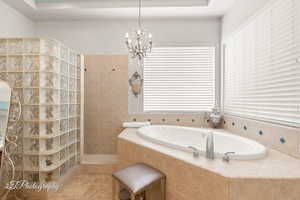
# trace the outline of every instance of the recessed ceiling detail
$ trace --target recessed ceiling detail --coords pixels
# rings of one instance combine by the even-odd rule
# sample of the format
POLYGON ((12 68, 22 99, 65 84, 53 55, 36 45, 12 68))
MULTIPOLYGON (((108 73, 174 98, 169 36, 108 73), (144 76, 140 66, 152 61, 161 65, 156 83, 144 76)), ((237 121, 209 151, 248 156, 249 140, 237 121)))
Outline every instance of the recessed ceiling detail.
MULTIPOLYGON (((97 5, 97 7, 103 7, 101 8, 108 7, 106 8, 113 7, 137 7, 138 5, 136 0, 35 0, 36 4, 42 5, 43 4, 53 4, 51 5, 58 4, 71 4, 75 5, 76 4, 81 5, 85 4, 86 5, 90 4, 91 5, 97 5)), ((171 6, 169 7, 190 6, 208 6, 210 1, 211 0, 144 0, 143 2, 143 6, 160 7, 171 6)))
MULTIPOLYGON (((36 21, 63 20, 79 20, 88 19, 111 18, 137 18, 138 0, 2 0, 4 1, 30 18, 36 21)), ((209 17, 222 17, 225 13, 231 6, 235 0, 143 0, 143 18, 186 18, 209 17)))

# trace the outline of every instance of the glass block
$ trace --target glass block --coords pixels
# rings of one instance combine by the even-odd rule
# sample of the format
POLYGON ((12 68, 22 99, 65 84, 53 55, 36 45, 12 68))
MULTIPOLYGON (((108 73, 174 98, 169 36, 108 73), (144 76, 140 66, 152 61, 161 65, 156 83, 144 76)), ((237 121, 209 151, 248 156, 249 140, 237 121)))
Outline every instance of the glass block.
POLYGON ((70 91, 69 94, 69 103, 74 104, 76 103, 76 99, 77 97, 76 92, 70 91))
POLYGON ((76 112, 76 105, 74 104, 70 104, 69 107, 69 116, 71 117, 75 117, 77 113, 76 112))
POLYGON ((41 72, 40 75, 40 87, 53 88, 58 88, 59 84, 59 82, 58 75, 54 73, 47 73, 41 72))
POLYGON ((23 177, 23 171, 16 171, 15 174, 15 180, 19 181, 20 180, 24 180, 23 177))
POLYGON ((60 176, 64 176, 68 170, 69 168, 69 162, 68 161, 66 162, 65 163, 61 165, 60 170, 60 176))
POLYGON ((32 184, 32 183, 36 183, 40 182, 39 175, 39 173, 33 172, 24 172, 23 176, 24 180, 25 180, 32 184))
POLYGON ((70 54, 69 59, 69 63, 72 65, 76 66, 77 62, 77 57, 76 53, 70 50, 69 56, 70 54))
POLYGON ((76 67, 73 65, 69 65, 69 73, 70 77, 74 77, 75 79, 76 75, 76 67))
POLYGON ((7 80, 11 88, 12 87, 22 87, 23 81, 23 73, 21 72, 15 73, 15 72, 13 73, 8 73, 7 76, 7 80))
POLYGON ((81 80, 79 79, 77 79, 76 90, 79 91, 81 90, 81 80))
POLYGON ((76 118, 70 118, 69 121, 69 130, 75 130, 76 128, 76 122, 77 124, 76 118))
POLYGON ((38 54, 40 49, 40 40, 38 39, 25 39, 24 42, 24 52, 30 54, 38 54))
POLYGON ((59 49, 58 45, 59 45, 57 41, 48 39, 41 39, 40 42, 40 46, 41 50, 40 48, 42 54, 45 54, 53 56, 59 56, 59 49))
POLYGON ((69 107, 66 103, 65 105, 61 105, 60 108, 60 117, 61 119, 68 118, 68 113, 69 107))
POLYGON ((61 74, 67 76, 69 76, 69 68, 68 63, 67 63, 63 61, 61 63, 61 74))
POLYGON ((76 103, 79 104, 80 104, 81 100, 81 94, 82 93, 78 92, 76 94, 76 103))
POLYGON ((8 53, 13 54, 21 54, 23 51, 23 40, 21 39, 9 39, 8 42, 8 53))
POLYGON ((60 88, 63 89, 68 90, 69 86, 69 78, 65 76, 61 76, 60 88))
POLYGON ((60 153, 55 153, 57 154, 50 155, 40 156, 41 170, 47 170, 57 167, 60 161, 60 153))
POLYGON ((20 116, 20 107, 18 106, 19 105, 14 103, 10 105, 10 107, 8 119, 8 123, 7 125, 9 129, 12 128, 13 128, 13 127, 16 123, 16 119, 17 121, 20 116))
POLYGON ((50 89, 40 89, 40 104, 48 104, 46 105, 53 104, 58 104, 59 102, 59 92, 58 90, 50 89))
POLYGON ((6 54, 7 52, 7 40, 5 39, 0 39, 0 54, 6 54))
POLYGON ((81 119, 82 118, 78 117, 76 119, 76 128, 79 129, 80 129, 81 123, 81 119))
POLYGON ((23 145, 24 153, 27 154, 34 153, 38 154, 40 150, 40 146, 39 139, 31 138, 23 138, 23 143, 24 141, 23 145))
POLYGON ((10 71, 18 71, 16 72, 22 71, 22 56, 8 56, 7 59, 8 59, 7 66, 7 70, 10 71))
POLYGON ((40 59, 40 64, 41 62, 40 67, 41 71, 48 72, 52 72, 59 73, 60 63, 58 59, 52 56, 41 56, 40 59))
POLYGON ((76 115, 79 116, 80 116, 81 112, 81 109, 80 104, 76 104, 75 107, 76 105, 76 115))
POLYGON ((21 154, 11 154, 11 158, 15 165, 16 166, 22 166, 23 162, 23 155, 21 154))
POLYGON ((23 116, 24 120, 39 120, 39 106, 23 106, 23 116))
POLYGON ((39 87, 39 73, 35 73, 27 72, 25 74, 24 72, 23 81, 23 87, 39 87))
POLYGON ((53 171, 40 173, 40 182, 43 183, 54 182, 52 181, 58 180, 58 179, 60 175, 59 173, 59 169, 57 169, 53 171))
POLYGON ((0 56, 0 71, 6 71, 7 69, 7 60, 6 56, 0 56))
POLYGON ((66 160, 68 158, 69 154, 68 148, 65 148, 61 150, 60 153, 60 160, 63 161, 61 160, 66 160))
POLYGON ((60 144, 59 143, 59 137, 54 137, 56 138, 45 139, 41 139, 40 142, 40 148, 41 152, 50 151, 56 150, 58 149, 60 144))
POLYGON ((0 80, 6 81, 7 80, 7 76, 8 76, 6 72, 0 72, 0 80))
POLYGON ((67 104, 69 101, 69 92, 66 90, 61 90, 60 93, 60 103, 63 104, 67 104))
POLYGON ((44 122, 40 123, 40 135, 43 136, 55 135, 59 134, 59 121, 55 121, 51 122, 44 122))
POLYGON ((39 103, 39 89, 24 89, 23 92, 24 104, 31 104, 29 105, 33 104, 38 105, 39 103))
POLYGON ((68 134, 64 134, 60 136, 60 147, 65 147, 68 143, 69 140, 67 139, 69 139, 68 134))
POLYGON ((10 136, 15 136, 22 137, 23 135, 23 122, 21 121, 16 122, 14 119, 12 125, 9 124, 7 128, 7 135, 10 136))
POLYGON ((24 56, 24 70, 27 71, 35 71, 39 70, 40 62, 39 56, 24 56))
POLYGON ((80 79, 81 77, 81 68, 79 67, 78 66, 76 71, 77 75, 77 78, 80 79))
POLYGON ((21 137, 19 137, 16 142, 16 143, 18 146, 16 147, 12 145, 9 145, 6 147, 9 153, 14 154, 23 154, 23 138, 21 137))
POLYGON ((24 169, 28 171, 29 170, 39 170, 40 166, 39 157, 38 155, 24 155, 24 169))
POLYGON ((68 126, 70 125, 68 125, 69 121, 68 119, 63 119, 65 120, 61 120, 60 123, 60 129, 61 133, 65 133, 68 132, 69 128, 68 126))
POLYGON ((24 135, 27 136, 39 136, 40 128, 40 127, 38 122, 24 122, 24 135))
POLYGON ((74 155, 76 151, 76 144, 73 144, 69 146, 69 153, 70 155, 74 155))
POLYGON ((48 106, 40 106, 40 120, 55 120, 59 119, 59 111, 58 106, 50 106, 46 105, 48 106))
POLYGON ((77 141, 80 141, 81 139, 81 134, 79 133, 81 133, 79 129, 77 131, 76 129, 77 141))
POLYGON ((61 53, 60 51, 61 55, 61 59, 67 62, 68 62, 69 58, 69 49, 63 45, 61 45, 61 53))
POLYGON ((69 161, 69 166, 72 167, 76 165, 76 158, 74 155, 69 161))
MULTIPOLYGON (((77 164, 76 162, 76 164, 80 165, 81 163, 81 155, 79 154, 77 154, 76 159, 77 164)), ((80 152, 79 150, 78 152, 80 152)))
POLYGON ((12 91, 11 102, 16 103, 20 102, 19 101, 23 102, 23 89, 21 88, 14 88, 12 91))
POLYGON ((69 142, 72 143, 76 142, 77 138, 77 131, 75 130, 70 132, 69 133, 69 142))
POLYGON ((71 90, 75 91, 76 89, 76 83, 77 83, 76 79, 72 78, 70 78, 69 81, 69 90, 71 90))

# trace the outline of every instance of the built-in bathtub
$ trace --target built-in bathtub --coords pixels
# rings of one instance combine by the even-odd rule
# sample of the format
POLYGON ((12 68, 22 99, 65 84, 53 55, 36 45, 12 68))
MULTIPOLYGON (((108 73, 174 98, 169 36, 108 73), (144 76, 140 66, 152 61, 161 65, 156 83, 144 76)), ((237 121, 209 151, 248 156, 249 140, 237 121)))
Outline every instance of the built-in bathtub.
MULTIPOLYGON (((118 168, 121 169, 133 164, 142 162, 152 166, 162 171, 167 177, 167 200, 187 200, 191 199, 222 200, 249 200, 253 199, 260 200, 299 200, 300 176, 300 160, 269 148, 267 156, 260 159, 237 160, 235 159, 226 162, 222 159, 216 159, 212 160, 208 159, 204 156, 194 157, 192 153, 176 148, 172 145, 168 147, 163 141, 167 141, 168 145, 173 143, 178 141, 186 147, 187 142, 193 142, 193 144, 201 144, 202 137, 205 137, 205 131, 209 131, 212 129, 207 129, 172 127, 172 136, 167 137, 171 132, 166 131, 158 132, 149 131, 150 136, 157 139, 155 141, 145 137, 145 135, 141 136, 141 130, 145 129, 131 128, 124 129, 118 137, 118 155, 119 161, 118 168), (191 141, 186 139, 191 136, 192 130, 196 130, 194 134, 204 134, 204 136, 196 137, 191 141), (161 135, 154 137, 154 134, 165 134, 163 139, 161 135), (173 128, 177 129, 179 137, 173 128), (157 138, 160 138, 158 143, 157 138)), ((225 143, 228 139, 242 139, 238 137, 231 138, 231 134, 223 130, 213 130, 216 135, 214 140, 219 140, 219 136, 228 136, 228 138, 223 138, 225 143)), ((235 143, 229 143, 223 146, 226 147, 235 146, 235 143)), ((220 149, 216 148, 216 152, 223 153, 220 149)), ((155 191, 150 191, 150 195, 155 194, 155 191)), ((253 140, 242 140, 248 142, 253 140)), ((242 154, 242 150, 237 154, 242 154)), ((157 200, 157 198, 147 198, 157 200)))
POLYGON ((170 147, 171 148, 188 152, 192 152, 191 147, 193 147, 197 149, 201 155, 205 155, 206 149, 206 139, 208 134, 214 134, 214 145, 215 157, 218 158, 224 157, 225 153, 231 152, 230 159, 240 160, 244 160, 259 159, 265 157, 266 153, 266 147, 252 140, 231 134, 225 133, 221 131, 216 129, 196 128, 176 126, 167 126, 156 125, 152 126, 146 126, 139 129, 138 132, 139 136, 149 141, 170 147))

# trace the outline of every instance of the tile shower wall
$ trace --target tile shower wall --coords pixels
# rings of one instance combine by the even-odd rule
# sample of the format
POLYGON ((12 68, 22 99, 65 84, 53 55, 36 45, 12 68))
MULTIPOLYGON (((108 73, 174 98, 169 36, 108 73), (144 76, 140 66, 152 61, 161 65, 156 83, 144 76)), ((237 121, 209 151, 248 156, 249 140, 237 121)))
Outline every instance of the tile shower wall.
POLYGON ((199 127, 200 126, 206 126, 207 123, 203 115, 197 114, 129 114, 128 110, 128 99, 133 98, 128 96, 128 69, 128 55, 87 55, 85 58, 86 73, 85 71, 85 121, 85 154, 116 154, 117 137, 123 129, 121 124, 125 121, 150 121, 154 124, 182 125, 199 127))
POLYGON ((80 79, 81 73, 79 56, 74 52, 59 42, 54 40, 38 38, 12 38, 8 39, 0 39, 0 78, 8 83, 13 89, 13 96, 12 100, 11 113, 18 113, 18 98, 22 106, 22 112, 21 119, 17 125, 13 128, 8 128, 8 134, 18 136, 18 148, 12 152, 12 158, 16 164, 17 172, 17 178, 27 180, 31 182, 50 182, 64 175, 68 170, 79 162, 80 144, 80 79))

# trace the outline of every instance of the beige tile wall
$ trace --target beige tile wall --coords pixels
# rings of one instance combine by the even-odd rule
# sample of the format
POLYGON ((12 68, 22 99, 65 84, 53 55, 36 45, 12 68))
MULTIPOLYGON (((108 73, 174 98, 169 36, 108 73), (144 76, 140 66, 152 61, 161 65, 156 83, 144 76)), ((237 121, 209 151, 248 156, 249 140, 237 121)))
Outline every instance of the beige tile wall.
MULTIPOLYGON (((214 173, 213 172, 166 155, 155 150, 121 139, 118 140, 118 153, 120 160, 118 168, 123 168, 135 163, 142 162, 150 165, 162 171, 167 177, 166 185, 167 193, 167 200, 189 200, 193 199, 198 200, 279 200, 299 200, 300 194, 300 179, 296 178, 286 179, 275 179, 263 178, 259 179, 251 178, 233 178, 227 177, 214 173)), ((155 199, 147 198, 149 200, 153 200, 155 199)))
POLYGON ((300 128, 294 128, 280 125, 242 118, 227 115, 224 117, 223 128, 235 134, 255 140, 261 143, 270 148, 272 148, 300 159, 300 128))
POLYGON ((128 114, 128 55, 89 55, 85 57, 86 72, 85 73, 85 153, 90 154, 116 154, 117 135, 122 132, 122 121, 146 121, 150 120, 154 124, 168 124, 194 126, 203 126, 204 122, 204 117, 200 115, 184 114, 177 114, 161 115, 157 114, 153 115, 145 114, 128 114))
MULTIPOLYGON (((146 121, 150 120, 154 124, 166 124, 192 126, 206 126, 207 124, 203 116, 199 115, 185 114, 171 114, 167 115, 153 114, 128 114, 128 55, 90 55, 85 57, 85 65, 87 70, 85 73, 85 153, 92 154, 116 154, 116 142, 118 134, 122 131, 122 121, 146 121)), ((223 125, 225 129, 239 135, 253 139, 258 141, 269 147, 276 149, 293 156, 300 158, 300 129, 274 125, 275 124, 265 123, 253 120, 248 120, 229 116, 225 116, 226 124, 223 125), (279 141, 283 138, 285 139, 285 144, 279 141), (245 125, 248 130, 243 130, 245 125), (258 133, 262 130, 262 136, 258 133), (234 121, 235 126, 231 125, 234 121)))
MULTIPOLYGON (((152 166, 162 171, 167 176, 166 187, 166 192, 167 200, 189 200, 193 199, 198 200, 228 200, 229 183, 227 179, 222 176, 185 162, 151 149, 146 148, 127 141, 125 140, 119 139, 118 144, 118 154, 120 159, 119 166, 120 169, 139 162, 142 162, 152 166)), ((150 200, 154 200, 155 199, 146 198, 150 200)))

